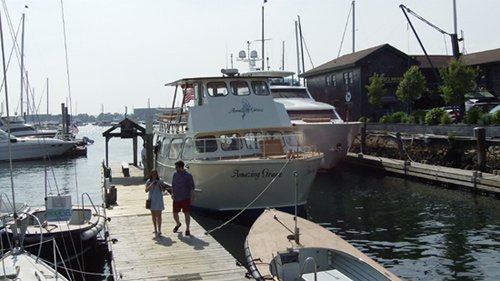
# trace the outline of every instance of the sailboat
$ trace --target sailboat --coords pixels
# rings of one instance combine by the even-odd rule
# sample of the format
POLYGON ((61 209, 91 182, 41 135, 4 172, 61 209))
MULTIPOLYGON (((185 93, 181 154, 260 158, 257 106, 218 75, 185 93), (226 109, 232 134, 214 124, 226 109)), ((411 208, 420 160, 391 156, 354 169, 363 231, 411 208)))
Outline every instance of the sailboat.
MULTIPOLYGON (((14 280, 69 280, 57 271, 57 267, 52 268, 42 261, 38 256, 36 257, 25 251, 19 244, 15 243, 9 251, 3 254, 0 260, 0 275, 3 279, 14 280)), ((0 34, 4 81, 7 113, 7 118, 9 115, 8 96, 5 61, 2 21, 0 16, 0 34)), ((17 214, 13 181, 12 168, 12 159, 10 159, 10 170, 13 212, 13 216, 17 221, 17 214)), ((10 149, 11 147, 11 142, 7 142, 10 149)), ((4 244, 1 243, 3 253, 4 244)), ((10 140, 10 132, 7 134, 10 140)))

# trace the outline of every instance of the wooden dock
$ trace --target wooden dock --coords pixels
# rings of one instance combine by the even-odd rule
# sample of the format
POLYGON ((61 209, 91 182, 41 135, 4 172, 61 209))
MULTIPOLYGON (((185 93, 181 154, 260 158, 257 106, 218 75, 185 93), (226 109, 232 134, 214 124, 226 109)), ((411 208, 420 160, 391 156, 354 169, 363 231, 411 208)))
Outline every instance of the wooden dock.
POLYGON ((162 236, 158 238, 155 237, 150 211, 144 208, 147 195, 144 190, 143 171, 132 165, 129 166, 129 177, 123 177, 123 172, 120 165, 112 166, 112 178, 111 185, 116 187, 117 204, 106 209, 106 216, 112 220, 107 223, 108 243, 112 258, 112 272, 115 280, 167 280, 171 281, 220 280, 224 281, 245 280, 246 268, 236 266, 236 259, 229 253, 211 236, 204 234, 205 230, 191 217, 191 237, 184 237, 184 216, 180 214, 182 225, 178 233, 172 231, 175 225, 172 215, 172 199, 167 193, 164 197, 166 206, 162 216, 162 236))
POLYGON ((424 164, 416 162, 412 162, 403 160, 399 160, 376 156, 352 153, 348 153, 347 157, 345 161, 355 165, 359 165, 388 172, 416 178, 437 182, 445 184, 450 184, 469 188, 473 191, 484 192, 500 195, 500 175, 496 175, 477 171, 467 170, 424 164))

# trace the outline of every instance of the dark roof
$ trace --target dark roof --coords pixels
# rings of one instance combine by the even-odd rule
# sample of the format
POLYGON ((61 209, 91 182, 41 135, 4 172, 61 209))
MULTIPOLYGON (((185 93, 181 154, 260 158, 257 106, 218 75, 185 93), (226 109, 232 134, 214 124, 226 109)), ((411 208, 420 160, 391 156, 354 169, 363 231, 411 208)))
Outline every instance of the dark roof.
POLYGON ((334 70, 339 69, 355 66, 354 65, 366 57, 383 49, 391 49, 395 51, 399 54, 403 56, 408 56, 389 44, 381 45, 359 51, 342 56, 328 62, 312 69, 301 74, 298 76, 305 77, 309 77, 313 76, 334 70))
POLYGON ((500 62, 500 48, 496 49, 494 49, 475 53, 464 55, 462 57, 464 61, 467 65, 476 65, 485 64, 489 63, 500 62))
MULTIPOLYGON (((438 68, 447 67, 450 61, 453 57, 454 56, 440 55, 430 55, 429 57, 431 60, 434 67, 438 68)), ((413 57, 417 60, 419 64, 419 68, 431 68, 431 66, 428 61, 425 55, 415 55, 411 57, 413 57)))

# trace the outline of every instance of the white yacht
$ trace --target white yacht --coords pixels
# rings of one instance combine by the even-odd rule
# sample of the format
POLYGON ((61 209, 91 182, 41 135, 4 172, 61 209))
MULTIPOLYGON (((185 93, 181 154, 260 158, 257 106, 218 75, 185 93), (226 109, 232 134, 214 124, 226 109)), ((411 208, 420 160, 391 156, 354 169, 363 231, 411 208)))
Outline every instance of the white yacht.
POLYGON ((320 167, 323 169, 332 169, 345 157, 354 139, 360 132, 362 122, 346 122, 342 120, 332 105, 316 101, 310 94, 306 87, 293 85, 292 80, 288 81, 283 78, 293 75, 293 72, 281 71, 255 71, 243 74, 246 76, 273 76, 282 78, 274 78, 271 82, 271 91, 275 101, 284 105, 293 125, 299 129, 304 135, 304 143, 307 145, 315 145, 324 155, 324 160, 320 167))
POLYGON ((26 123, 22 117, 18 116, 10 116, 8 119, 6 115, 0 118, 0 129, 6 132, 10 126, 10 130, 11 134, 17 137, 42 137, 51 138, 55 136, 58 130, 42 130, 36 129, 33 125, 26 123), (7 125, 9 123, 9 127, 7 125))
POLYGON ((11 135, 10 138, 6 132, 0 129, 0 161, 5 161, 10 159, 9 154, 11 154, 11 160, 23 160, 38 159, 46 157, 53 157, 60 156, 75 146, 75 142, 49 138, 17 138, 11 135), (9 145, 11 148, 11 152, 9 152, 9 145))
POLYGON ((174 103, 179 99, 184 104, 180 107, 172 106, 171 110, 160 117, 160 124, 155 133, 156 142, 159 148, 156 157, 157 170, 167 183, 171 183, 175 162, 182 159, 187 165, 188 171, 193 175, 196 187, 193 207, 222 211, 228 210, 259 209, 270 207, 287 207, 294 206, 296 200, 300 206, 306 203, 311 186, 323 157, 315 148, 302 146, 300 136, 292 125, 283 105, 274 102, 269 88, 268 77, 242 77, 235 74, 231 76, 187 78, 167 84, 175 87, 174 103))

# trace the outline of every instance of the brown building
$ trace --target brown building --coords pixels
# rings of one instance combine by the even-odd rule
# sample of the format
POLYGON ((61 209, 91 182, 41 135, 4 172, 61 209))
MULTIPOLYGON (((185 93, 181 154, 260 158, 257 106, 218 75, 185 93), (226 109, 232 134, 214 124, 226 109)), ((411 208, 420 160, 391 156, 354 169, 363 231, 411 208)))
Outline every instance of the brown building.
MULTIPOLYGON (((342 56, 299 75, 307 79, 307 87, 315 99, 334 105, 341 116, 345 120, 357 120, 362 116, 371 117, 376 120, 383 115, 397 111, 406 111, 406 106, 399 101, 395 94, 398 85, 407 69, 413 65, 418 65, 427 82, 427 87, 430 93, 437 92, 440 84, 439 69, 447 66, 453 56, 437 55, 431 55, 430 59, 434 68, 434 70, 425 56, 410 56, 404 53, 388 44, 385 44, 342 56), (386 95, 382 98, 383 105, 373 105, 368 102, 368 96, 365 86, 369 84, 369 78, 375 73, 384 74, 385 80, 386 95)), ((464 55, 462 57, 467 65, 479 67, 480 71, 477 81, 477 86, 485 88, 496 96, 500 96, 500 48, 488 51, 464 55)), ((423 98, 415 103, 416 108, 430 108, 443 105, 442 99, 437 95, 424 93, 423 98)))

